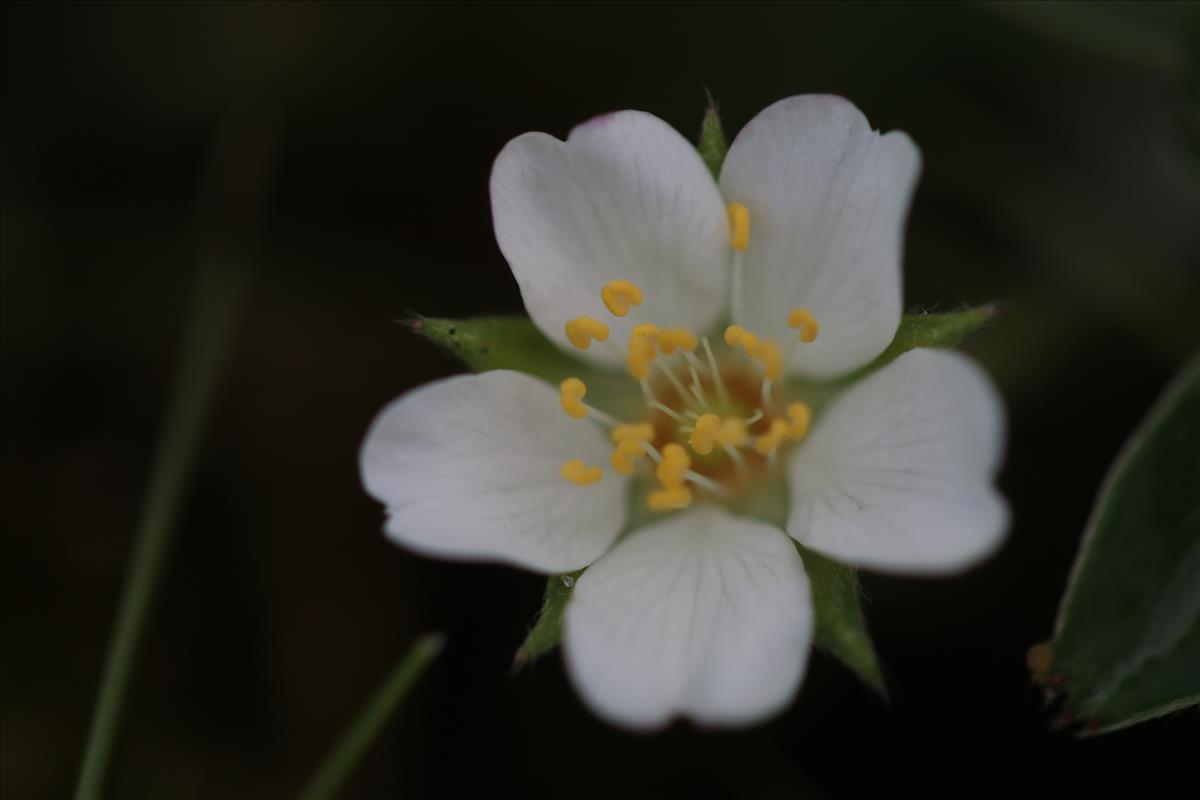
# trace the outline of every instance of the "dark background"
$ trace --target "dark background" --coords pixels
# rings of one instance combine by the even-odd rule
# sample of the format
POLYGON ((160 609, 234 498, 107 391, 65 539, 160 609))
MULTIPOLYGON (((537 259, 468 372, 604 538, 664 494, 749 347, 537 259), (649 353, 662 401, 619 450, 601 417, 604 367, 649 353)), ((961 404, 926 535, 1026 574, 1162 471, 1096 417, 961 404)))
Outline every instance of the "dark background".
POLYGON ((1026 647, 1048 636, 1074 550, 1106 466, 1173 371, 1200 342, 1197 61, 1200 36, 1196 3, 1107 5, 785 4, 7 4, 3 5, 2 214, 2 795, 6 798, 68 796, 75 779, 106 644, 177 361, 190 288, 201 256, 218 238, 249 252, 250 292, 240 314, 136 673, 108 785, 112 798, 291 797, 341 729, 418 633, 444 629, 451 644, 347 786, 346 798, 447 796, 471 789, 493 796, 806 796, 1015 794, 1099 796, 1124 787, 1152 792, 1196 765, 1197 716, 1185 714, 1091 741, 1055 733, 1022 664, 1026 647), (626 736, 589 716, 566 684, 557 654, 512 679, 508 664, 540 601, 543 580, 511 569, 426 561, 383 539, 380 508, 359 489, 356 452, 371 416, 399 392, 458 367, 396 322, 411 312, 456 316, 521 310, 519 293, 493 240, 486 187, 491 160, 509 138, 531 129, 564 136, 572 125, 609 109, 642 108, 695 135, 708 89, 718 101, 730 136, 763 106, 790 94, 831 91, 851 98, 879 129, 906 129, 922 149, 926 166, 912 212, 906 261, 906 305, 930 310, 1000 300, 1005 312, 970 348, 1001 384, 1010 410, 1010 451, 1001 483, 1015 510, 1010 544, 990 564, 948 581, 865 577, 869 620, 893 693, 887 705, 826 656, 815 655, 801 696, 782 718, 744 734, 698 732, 684 723, 657 737, 626 736), (210 165, 222 129, 235 155, 210 165), (257 216, 237 204, 259 191, 266 197, 257 216))

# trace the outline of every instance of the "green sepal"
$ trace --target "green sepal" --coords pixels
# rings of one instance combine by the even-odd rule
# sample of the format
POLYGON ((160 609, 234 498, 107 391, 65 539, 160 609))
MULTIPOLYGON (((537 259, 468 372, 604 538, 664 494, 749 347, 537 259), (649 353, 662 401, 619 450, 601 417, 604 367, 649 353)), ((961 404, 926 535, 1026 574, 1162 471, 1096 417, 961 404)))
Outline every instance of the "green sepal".
POLYGON ((584 570, 580 569, 573 572, 550 576, 547 580, 542 607, 534 624, 516 653, 513 662, 513 672, 518 671, 527 664, 552 651, 561 642, 563 615, 568 601, 572 593, 575 582, 584 570))
POLYGON ((801 377, 790 377, 786 379, 789 395, 805 400, 818 416, 826 405, 852 384, 892 362, 904 352, 918 347, 937 348, 953 348, 962 344, 997 313, 994 304, 948 313, 922 313, 906 315, 902 318, 893 340, 883 352, 868 364, 849 373, 830 379, 817 379, 801 377))
POLYGON ((917 348, 954 348, 960 346, 974 333, 995 316, 997 309, 994 303, 954 312, 910 314, 903 316, 893 340, 884 351, 867 365, 833 381, 839 386, 853 382, 885 366, 907 351, 917 348))
POLYGON ((1030 660, 1036 682, 1043 683, 1050 698, 1065 694, 1061 724, 1080 723, 1082 735, 1107 732, 1200 703, 1200 357, 1195 357, 1180 373, 1115 460, 1093 510, 1061 608, 1050 649, 1034 648, 1030 660))
MULTIPOLYGON (((793 540, 802 560, 810 583, 816 626, 814 644, 820 649, 843 663, 867 685, 886 698, 887 693, 881 669, 866 626, 857 571, 805 548, 793 540)), ((776 478, 739 499, 734 509, 738 513, 780 527, 781 536, 785 534, 789 506, 788 489, 782 475, 777 473, 776 478)))
POLYGON ((625 373, 591 364, 564 352, 545 337, 526 316, 498 316, 459 320, 440 318, 416 318, 409 323, 414 331, 444 348, 474 372, 502 369, 516 370, 544 380, 556 386, 568 377, 579 377, 588 387, 586 403, 621 418, 632 418, 644 412, 642 397, 636 383, 625 373))
POLYGON ((727 152, 727 144, 715 102, 710 98, 702 123, 697 148, 703 160, 715 179, 719 178, 721 168, 727 152))
POLYGON ((872 641, 866 627, 862 606, 862 598, 857 571, 805 548, 797 543, 811 587, 816 620, 815 645, 839 660, 855 673, 864 683, 887 699, 887 689, 872 641))
MULTIPOLYGON (((847 666, 865 683, 886 698, 886 688, 861 608, 861 594, 856 571, 797 545, 810 583, 816 620, 815 645, 847 666)), ((563 613, 572 593, 575 582, 584 570, 552 576, 547 581, 543 604, 537 619, 514 657, 514 671, 550 651, 560 643, 563 613)), ((743 497, 732 510, 736 513, 778 526, 782 536, 787 507, 786 488, 781 480, 776 480, 743 497)), ((653 522, 657 515, 646 510, 645 493, 648 487, 635 480, 629 495, 630 514, 622 536, 653 522)))

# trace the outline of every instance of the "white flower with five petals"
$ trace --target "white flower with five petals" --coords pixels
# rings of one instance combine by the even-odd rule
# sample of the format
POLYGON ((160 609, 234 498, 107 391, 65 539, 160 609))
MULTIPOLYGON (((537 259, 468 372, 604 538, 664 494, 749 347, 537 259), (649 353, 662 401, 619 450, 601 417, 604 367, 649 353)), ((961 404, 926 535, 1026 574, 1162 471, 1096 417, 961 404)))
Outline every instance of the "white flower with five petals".
POLYGON ((432 556, 501 561, 550 575, 585 568, 566 611, 563 644, 569 675, 586 702, 602 717, 626 727, 652 730, 681 715, 704 725, 745 725, 786 708, 802 681, 815 626, 809 584, 795 542, 849 565, 889 572, 931 574, 960 570, 986 557, 1001 543, 1008 509, 993 485, 1004 441, 1002 405, 984 373, 963 355, 916 348, 857 382, 815 413, 802 396, 792 397, 788 377, 829 378, 860 369, 891 343, 901 317, 901 265, 905 220, 920 168, 919 152, 904 133, 878 134, 853 104, 832 96, 800 96, 777 102, 748 123, 731 144, 716 182, 692 145, 663 121, 635 110, 605 115, 575 128, 565 142, 539 132, 518 136, 499 153, 490 182, 496 235, 534 324, 557 345, 601 366, 622 366, 645 399, 645 418, 619 421, 585 403, 586 384, 570 378, 557 389, 524 374, 501 370, 439 381, 403 395, 377 416, 362 448, 363 484, 387 509, 386 533, 397 543, 432 556), (735 513, 736 499, 782 473, 790 497, 785 529, 735 513), (630 481, 658 515, 649 523, 626 532, 630 481))

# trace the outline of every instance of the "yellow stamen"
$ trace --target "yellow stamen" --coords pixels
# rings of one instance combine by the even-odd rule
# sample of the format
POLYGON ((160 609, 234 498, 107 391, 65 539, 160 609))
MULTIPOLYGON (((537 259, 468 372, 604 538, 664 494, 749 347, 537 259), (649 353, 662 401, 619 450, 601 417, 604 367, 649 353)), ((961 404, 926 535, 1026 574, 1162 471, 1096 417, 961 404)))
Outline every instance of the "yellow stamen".
POLYGON ((788 423, 781 419, 774 419, 768 432, 757 437, 755 444, 755 448, 760 454, 765 456, 770 454, 776 450, 782 443, 788 431, 789 427, 788 423))
POLYGON ((728 205, 728 210, 731 235, 731 245, 734 250, 741 252, 747 249, 750 236, 750 214, 748 208, 743 204, 735 202, 728 205))
POLYGON ((758 357, 760 343, 758 337, 754 334, 748 331, 743 330, 740 339, 741 346, 747 353, 753 357, 758 357))
POLYGON ((745 332, 743 328, 737 325, 729 325, 724 332, 724 339, 727 344, 732 347, 736 347, 740 345, 745 332))
POLYGON ((675 488, 682 487, 685 482, 685 474, 690 466, 691 460, 682 446, 677 443, 670 443, 665 446, 662 452, 662 459, 659 463, 655 474, 665 488, 675 488))
POLYGON ((732 417, 724 421, 714 437, 720 444, 736 447, 740 446, 744 444, 748 436, 744 422, 738 418, 732 417))
POLYGON ((574 376, 563 381, 560 385, 560 403, 564 411, 573 418, 578 419, 585 417, 589 411, 582 400, 586 393, 586 386, 583 381, 574 376))
POLYGON ((646 499, 651 511, 670 511, 674 509, 686 509, 691 503, 691 489, 684 486, 672 486, 656 490, 650 493, 646 499))
POLYGON ((684 328, 671 328, 660 332, 658 338, 658 345, 663 353, 669 355, 679 349, 692 353, 697 347, 699 343, 696 337, 684 328))
POLYGON ((599 467, 588 467, 581 459, 574 459, 564 463, 560 471, 563 478, 578 486, 584 486, 596 483, 602 479, 602 473, 599 467))
POLYGON ((627 365, 632 376, 639 380, 649 379, 651 372, 651 364, 655 357, 655 347, 652 339, 644 336, 635 336, 630 338, 627 365))
POLYGON ((656 490, 650 493, 647 498, 649 509, 656 511, 665 511, 684 508, 691 504, 692 494, 690 489, 682 486, 668 487, 656 490))
POLYGON ((783 360, 779 348, 773 341, 763 340, 758 346, 756 355, 763 363, 765 377, 772 382, 778 380, 782 377, 783 369, 783 360))
POLYGON ((579 349, 587 350, 593 340, 606 341, 609 336, 609 327, 603 323, 590 317, 578 317, 567 322, 565 326, 565 333, 572 345, 579 349))
POLYGON ((627 440, 621 442, 613 452, 611 458, 611 462, 615 470, 624 475, 629 475, 634 471, 636 459, 645 455, 645 451, 640 440, 627 440))
POLYGON ((696 421, 692 432, 689 437, 688 442, 692 449, 699 455, 708 455, 714 448, 716 436, 721 426, 721 419, 715 414, 707 413, 700 416, 696 421))
POLYGON ((660 333, 659 329, 654 325, 650 323, 643 323, 634 327, 631 333, 631 338, 641 338, 650 340, 651 342, 656 341, 660 333))
POLYGON ((807 434, 811 421, 811 410, 806 404, 799 402, 793 402, 787 408, 787 413, 791 422, 787 430, 787 438, 794 440, 800 440, 807 434))
POLYGON ((631 282, 624 280, 613 280, 601 289, 601 298, 605 306, 614 316, 625 317, 629 311, 629 306, 639 306, 643 300, 643 294, 641 289, 631 282))
POLYGON ((809 343, 815 340, 819 332, 819 324, 808 309, 799 307, 792 310, 789 314, 787 320, 789 327, 799 330, 799 337, 802 342, 809 343))
POLYGON ((628 441, 633 441, 640 442, 652 440, 654 437, 654 427, 649 423, 639 423, 637 424, 623 424, 615 426, 610 433, 615 443, 620 443, 628 441))

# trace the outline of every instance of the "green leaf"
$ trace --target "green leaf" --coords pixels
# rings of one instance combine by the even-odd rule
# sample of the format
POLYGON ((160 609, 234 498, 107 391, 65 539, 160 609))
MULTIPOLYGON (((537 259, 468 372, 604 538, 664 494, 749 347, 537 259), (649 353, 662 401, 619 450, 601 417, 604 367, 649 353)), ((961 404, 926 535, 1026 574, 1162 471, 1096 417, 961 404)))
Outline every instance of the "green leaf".
POLYGON ((569 377, 579 377, 588 386, 587 403, 621 418, 633 418, 644 413, 644 404, 636 383, 625 373, 592 365, 561 350, 546 338, 527 317, 501 316, 460 320, 437 318, 416 318, 409 323, 414 331, 441 346, 475 372, 502 369, 516 370, 545 380, 554 385, 569 377))
POLYGON ((874 648, 866 627, 861 605, 861 594, 857 571, 820 555, 797 544, 811 585, 816 619, 815 645, 840 660, 866 684, 886 698, 887 691, 874 648))
POLYGON ((529 632, 514 657, 513 667, 514 671, 550 652, 560 643, 562 631, 562 618, 567 603, 572 593, 575 582, 584 570, 580 569, 574 572, 548 577, 543 604, 533 628, 529 632))
POLYGON ((711 172, 714 178, 719 178, 720 171, 727 151, 727 144, 715 102, 710 98, 702 123, 698 146, 699 153, 711 172))
POLYGON ((1200 356, 1185 367, 1114 462, 1092 514, 1060 612, 1050 650, 1041 649, 1044 668, 1035 670, 1035 679, 1046 684, 1051 696, 1063 691, 1065 719, 1084 722, 1084 734, 1114 730, 1200 702, 1200 356))

